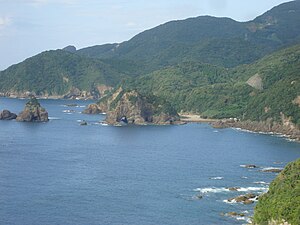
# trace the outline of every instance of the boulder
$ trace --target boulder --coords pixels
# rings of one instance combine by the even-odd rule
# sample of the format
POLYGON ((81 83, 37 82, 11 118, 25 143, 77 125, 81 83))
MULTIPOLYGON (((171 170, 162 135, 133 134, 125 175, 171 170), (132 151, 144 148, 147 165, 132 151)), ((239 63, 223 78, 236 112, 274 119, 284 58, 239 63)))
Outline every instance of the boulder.
POLYGON ((17 118, 17 115, 13 113, 12 113, 8 110, 2 110, 4 111, 0 112, 0 120, 12 120, 17 118))
POLYGON ((246 204, 251 204, 255 202, 253 201, 257 199, 259 195, 257 194, 249 193, 245 195, 241 195, 233 198, 228 199, 228 202, 234 202, 246 204))
POLYGON ((30 100, 26 103, 24 110, 17 116, 16 120, 22 122, 45 122, 49 121, 48 117, 48 113, 40 104, 34 96, 31 96, 30 100))

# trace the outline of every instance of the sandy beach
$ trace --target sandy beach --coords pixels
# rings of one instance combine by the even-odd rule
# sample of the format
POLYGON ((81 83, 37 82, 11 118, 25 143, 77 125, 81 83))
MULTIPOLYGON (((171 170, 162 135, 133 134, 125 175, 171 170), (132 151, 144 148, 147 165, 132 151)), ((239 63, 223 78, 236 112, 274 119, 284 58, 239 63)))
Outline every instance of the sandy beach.
POLYGON ((201 116, 196 114, 179 114, 180 116, 180 120, 184 122, 188 122, 201 123, 205 123, 214 122, 218 120, 216 119, 209 119, 201 118, 201 116))

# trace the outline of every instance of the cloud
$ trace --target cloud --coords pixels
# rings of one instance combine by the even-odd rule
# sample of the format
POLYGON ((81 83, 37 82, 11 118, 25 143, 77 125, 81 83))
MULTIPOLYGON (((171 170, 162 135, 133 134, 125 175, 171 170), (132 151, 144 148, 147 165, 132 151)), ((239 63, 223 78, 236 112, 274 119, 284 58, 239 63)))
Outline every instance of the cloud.
POLYGON ((5 27, 11 24, 11 18, 7 16, 0 16, 0 29, 5 27))

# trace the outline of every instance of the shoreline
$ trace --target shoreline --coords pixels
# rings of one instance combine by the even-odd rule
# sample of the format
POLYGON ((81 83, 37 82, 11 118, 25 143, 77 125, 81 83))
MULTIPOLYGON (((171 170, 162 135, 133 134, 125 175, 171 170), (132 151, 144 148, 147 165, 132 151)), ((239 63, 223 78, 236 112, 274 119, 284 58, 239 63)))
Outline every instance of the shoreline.
POLYGON ((180 116, 180 120, 183 122, 190 123, 211 123, 219 121, 218 119, 212 119, 202 118, 201 115, 197 114, 193 114, 183 113, 178 115, 180 116))

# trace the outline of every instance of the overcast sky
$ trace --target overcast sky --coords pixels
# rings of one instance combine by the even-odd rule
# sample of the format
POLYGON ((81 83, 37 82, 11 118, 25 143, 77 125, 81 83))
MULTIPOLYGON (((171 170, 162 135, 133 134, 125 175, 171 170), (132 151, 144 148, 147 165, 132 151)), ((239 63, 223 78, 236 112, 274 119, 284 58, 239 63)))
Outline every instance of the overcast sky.
POLYGON ((15 63, 20 62, 29 57, 46 50, 62 48, 68 45, 74 45, 79 48, 100 44, 109 43, 121 42, 129 39, 140 32, 171 20, 175 20, 204 15, 210 15, 220 17, 229 17, 239 21, 246 21, 251 20, 273 7, 289 0, 132 0, 128 1, 124 0, 0 0, 0 71, 15 63))

